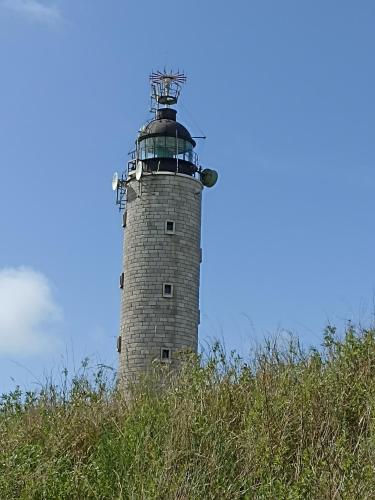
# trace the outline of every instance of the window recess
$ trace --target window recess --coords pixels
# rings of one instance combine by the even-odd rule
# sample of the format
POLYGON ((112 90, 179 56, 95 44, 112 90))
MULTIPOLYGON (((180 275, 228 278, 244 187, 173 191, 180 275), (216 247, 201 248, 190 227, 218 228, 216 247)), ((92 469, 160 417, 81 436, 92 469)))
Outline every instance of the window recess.
POLYGON ((122 341, 122 337, 120 336, 118 336, 117 341, 117 352, 120 353, 121 353, 122 341))
POLYGON ((125 228, 127 223, 127 212, 126 209, 123 213, 122 220, 122 227, 125 228))
POLYGON ((161 352, 160 357, 162 362, 171 362, 171 349, 169 348, 161 348, 161 352))
POLYGON ((169 220, 168 219, 165 223, 165 233, 168 234, 175 234, 175 221, 169 220))
POLYGON ((164 283, 163 286, 163 297, 169 298, 173 297, 173 295, 174 289, 173 284, 169 283, 164 283))

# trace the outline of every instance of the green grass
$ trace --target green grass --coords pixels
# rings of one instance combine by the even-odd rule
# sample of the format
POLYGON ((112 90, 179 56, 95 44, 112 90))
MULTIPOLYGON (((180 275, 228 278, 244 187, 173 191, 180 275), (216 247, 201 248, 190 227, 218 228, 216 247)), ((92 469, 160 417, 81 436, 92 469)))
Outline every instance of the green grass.
POLYGON ((323 349, 304 352, 296 340, 281 343, 269 341, 246 362, 233 355, 226 355, 220 345, 214 345, 204 359, 187 356, 180 377, 169 377, 161 368, 164 388, 153 389, 150 380, 135 389, 131 400, 125 398, 102 368, 91 374, 85 361, 80 373, 69 382, 67 372, 59 386, 50 383, 40 392, 23 394, 18 390, 2 396, 0 404, 0 499, 6 499, 217 499, 358 499, 375 498, 375 330, 355 329, 350 323, 341 341, 332 326, 325 330, 323 349))

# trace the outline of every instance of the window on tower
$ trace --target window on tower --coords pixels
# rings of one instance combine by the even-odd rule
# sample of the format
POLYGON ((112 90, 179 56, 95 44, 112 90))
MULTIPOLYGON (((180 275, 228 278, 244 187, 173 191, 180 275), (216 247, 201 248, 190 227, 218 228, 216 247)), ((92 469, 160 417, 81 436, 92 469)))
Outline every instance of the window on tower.
POLYGON ((121 273, 120 275, 119 284, 119 288, 122 289, 124 288, 124 273, 121 273))
POLYGON ((165 233, 168 234, 175 234, 175 221, 169 220, 168 219, 165 223, 165 233))
POLYGON ((171 349, 167 348, 162 348, 161 351, 161 361, 164 362, 170 362, 171 360, 171 349))
POLYGON ((122 227, 125 228, 127 223, 127 212, 126 209, 123 213, 122 222, 122 227))
POLYGON ((117 352, 120 353, 121 353, 122 341, 122 337, 120 336, 122 335, 118 336, 117 341, 117 352))
POLYGON ((163 297, 169 298, 173 297, 173 284, 169 283, 164 283, 163 286, 163 297))

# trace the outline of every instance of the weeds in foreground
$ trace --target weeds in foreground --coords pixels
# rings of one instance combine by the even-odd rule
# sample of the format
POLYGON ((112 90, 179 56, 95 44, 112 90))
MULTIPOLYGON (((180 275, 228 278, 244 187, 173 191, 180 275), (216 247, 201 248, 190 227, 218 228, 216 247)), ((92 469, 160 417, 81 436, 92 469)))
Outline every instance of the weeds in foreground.
POLYGON ((246 362, 233 353, 228 357, 218 343, 203 357, 186 356, 179 377, 171 376, 164 389, 153 390, 152 380, 148 380, 136 387, 130 400, 117 388, 110 373, 102 367, 92 374, 85 360, 81 373, 70 380, 66 372, 59 386, 49 383, 40 391, 23 393, 18 389, 0 398, 0 499, 198 499, 202 498, 223 499, 358 499, 375 498, 375 330, 357 329, 349 323, 343 339, 339 339, 333 326, 326 328, 322 350, 304 351, 294 338, 283 344, 269 341, 246 362))

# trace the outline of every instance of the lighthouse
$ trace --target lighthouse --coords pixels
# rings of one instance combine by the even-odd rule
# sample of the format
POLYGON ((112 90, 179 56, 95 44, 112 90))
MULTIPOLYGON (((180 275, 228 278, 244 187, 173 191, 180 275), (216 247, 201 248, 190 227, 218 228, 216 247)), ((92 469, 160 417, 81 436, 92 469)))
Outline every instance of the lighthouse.
POLYGON ((121 210, 124 235, 122 267, 119 282, 121 296, 120 333, 117 342, 119 357, 119 380, 127 385, 136 382, 143 376, 151 372, 155 363, 163 363, 173 370, 179 367, 180 353, 186 350, 196 352, 198 346, 200 266, 202 260, 201 237, 201 214, 202 192, 205 187, 212 187, 218 178, 215 170, 201 168, 195 148, 197 144, 187 128, 178 121, 175 107, 178 102, 182 85, 186 80, 185 74, 159 71, 150 75, 152 119, 140 128, 133 151, 130 155, 126 170, 121 176, 114 174, 112 187, 116 194, 116 202, 121 210))

